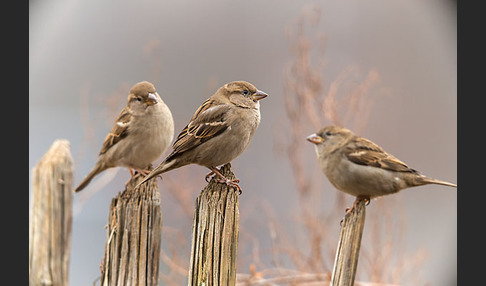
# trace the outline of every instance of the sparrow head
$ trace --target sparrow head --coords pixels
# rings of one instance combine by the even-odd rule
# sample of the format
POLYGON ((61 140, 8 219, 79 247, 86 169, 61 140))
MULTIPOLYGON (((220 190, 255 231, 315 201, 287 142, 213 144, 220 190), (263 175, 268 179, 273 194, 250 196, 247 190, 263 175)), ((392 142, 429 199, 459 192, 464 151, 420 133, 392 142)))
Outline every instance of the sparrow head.
POLYGON ((242 81, 235 81, 226 84, 217 91, 222 94, 229 99, 230 102, 238 106, 245 108, 259 108, 259 100, 260 100, 268 96, 268 94, 262 91, 257 89, 254 85, 248 82, 242 81))
POLYGON ((316 145, 316 148, 321 148, 340 145, 346 141, 349 138, 354 135, 350 130, 345 128, 333 125, 324 127, 317 132, 310 135, 306 138, 308 141, 316 145))
POLYGON ((134 85, 131 89, 128 98, 128 104, 132 110, 137 111, 137 110, 144 111, 147 107, 152 106, 158 103, 160 97, 156 91, 154 85, 147 81, 143 81, 134 85))

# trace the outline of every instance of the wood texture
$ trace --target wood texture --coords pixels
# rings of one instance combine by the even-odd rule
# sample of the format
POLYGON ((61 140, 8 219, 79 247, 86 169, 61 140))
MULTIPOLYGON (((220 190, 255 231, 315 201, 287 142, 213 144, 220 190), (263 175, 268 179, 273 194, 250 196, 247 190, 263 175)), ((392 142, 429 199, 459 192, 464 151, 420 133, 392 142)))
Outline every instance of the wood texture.
POLYGON ((32 191, 29 226, 29 285, 68 285, 72 222, 73 178, 73 161, 70 151, 70 143, 66 140, 56 140, 41 160, 37 163, 32 172, 32 191))
POLYGON ((105 246, 105 254, 103 260, 101 278, 101 285, 158 285, 159 260, 162 231, 162 215, 160 203, 160 196, 155 178, 143 184, 137 189, 133 189, 141 178, 139 177, 130 181, 125 190, 112 199, 109 212, 107 238, 105 246))
POLYGON ((360 247, 365 221, 365 200, 359 200, 356 205, 356 206, 350 213, 346 215, 342 222, 333 270, 330 286, 350 286, 354 285, 354 283, 357 267, 360 247))
MULTIPOLYGON (((188 285, 211 285, 215 286, 222 285, 235 285, 236 281, 236 264, 239 226, 239 196, 237 190, 224 184, 218 183, 213 178, 200 194, 196 201, 193 223, 191 257, 190 263, 188 285)), ((233 180, 235 177, 231 170, 231 165, 228 163, 221 168, 221 173, 226 177, 233 180)))

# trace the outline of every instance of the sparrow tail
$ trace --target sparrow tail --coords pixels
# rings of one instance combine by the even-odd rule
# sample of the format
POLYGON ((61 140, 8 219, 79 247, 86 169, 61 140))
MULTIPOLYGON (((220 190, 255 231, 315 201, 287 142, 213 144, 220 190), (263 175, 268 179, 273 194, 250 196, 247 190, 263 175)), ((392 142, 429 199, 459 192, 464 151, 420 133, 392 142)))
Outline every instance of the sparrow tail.
POLYGON ((429 184, 434 184, 447 186, 457 188, 457 185, 455 184, 444 181, 434 179, 430 178, 424 177, 424 183, 429 184))
POLYGON ((156 176, 163 173, 173 169, 172 166, 175 162, 175 161, 168 162, 164 161, 157 167, 153 170, 147 175, 143 178, 143 180, 139 182, 135 188, 135 189, 139 187, 144 183, 156 176))
POLYGON ((75 190, 75 192, 78 192, 84 189, 91 181, 95 176, 106 169, 105 167, 101 166, 101 164, 96 164, 95 166, 90 172, 82 181, 75 190))

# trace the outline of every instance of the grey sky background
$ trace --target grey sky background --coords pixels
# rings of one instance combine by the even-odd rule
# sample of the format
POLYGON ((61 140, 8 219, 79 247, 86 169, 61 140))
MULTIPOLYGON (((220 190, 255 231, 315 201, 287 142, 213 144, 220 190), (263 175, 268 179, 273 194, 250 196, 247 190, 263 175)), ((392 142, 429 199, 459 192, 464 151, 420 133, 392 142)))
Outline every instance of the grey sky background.
MULTIPOLYGON (((292 57, 285 31, 292 26, 304 7, 309 4, 319 5, 322 14, 317 30, 326 36, 326 65, 324 71, 328 84, 349 66, 355 66, 364 73, 372 69, 380 75, 379 87, 387 92, 374 103, 368 123, 360 135, 367 137, 414 168, 431 177, 457 183, 457 50, 456 7, 451 1, 439 0, 417 1, 356 0, 346 1, 302 1, 262 0, 230 1, 213 0, 205 1, 66 1, 49 0, 29 2, 29 170, 33 167, 57 138, 69 139, 75 163, 75 185, 79 182, 95 164, 100 147, 116 116, 124 105, 129 88, 140 80, 152 81, 174 115, 177 135, 200 104, 224 83, 235 80, 247 80, 271 96, 261 101, 262 121, 250 146, 232 165, 244 191, 240 204, 240 218, 245 235, 240 236, 240 245, 247 234, 257 238, 263 252, 270 248, 268 227, 261 218, 262 202, 269 205, 282 221, 291 220, 296 197, 288 163, 275 149, 275 133, 285 130, 283 95, 285 83, 284 71, 292 57)), ((367 209, 368 216, 379 215, 377 204, 392 202, 403 211, 406 227, 405 248, 412 250, 423 247, 427 254, 420 274, 427 285, 457 285, 457 190, 438 186, 425 186, 402 191, 393 197, 373 201, 367 209)), ((105 229, 110 201, 121 190, 129 175, 125 168, 106 172, 115 178, 83 204, 74 215, 70 275, 70 286, 89 285, 99 276, 99 264, 102 260, 106 235, 105 229)), ((165 191, 164 182, 160 181, 164 227, 180 234, 190 243, 190 223, 176 206, 177 202, 165 191)), ((184 168, 201 175, 197 188, 191 194, 193 202, 204 185, 205 169, 197 165, 184 168)), ((308 167, 319 168, 310 143, 304 154, 309 157, 308 167)), ((331 198, 337 191, 323 178, 323 192, 331 198)), ((243 262, 237 271, 248 273, 243 262)), ((346 202, 349 206, 354 198, 346 196, 346 202)), ((183 174, 188 171, 180 169, 171 172, 183 174)), ((271 258, 262 256, 270 267, 271 258)), ((316 132, 309 125, 308 134, 316 132)), ((74 203, 80 206, 78 195, 74 203)))

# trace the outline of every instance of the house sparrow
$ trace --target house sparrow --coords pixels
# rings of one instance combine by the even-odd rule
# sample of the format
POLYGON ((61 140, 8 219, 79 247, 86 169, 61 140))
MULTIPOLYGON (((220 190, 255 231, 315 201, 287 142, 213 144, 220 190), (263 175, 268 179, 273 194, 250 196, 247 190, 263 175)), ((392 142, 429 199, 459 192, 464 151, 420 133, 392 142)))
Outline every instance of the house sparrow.
POLYGON ((94 177, 106 169, 119 166, 128 167, 133 176, 131 169, 136 170, 139 174, 148 175, 151 163, 161 156, 171 143, 174 135, 174 124, 172 113, 156 91, 154 85, 146 81, 142 81, 134 85, 130 91, 128 97, 127 105, 120 113, 113 128, 106 137, 101 149, 97 163, 91 171, 83 180, 74 191, 78 192, 85 188, 94 177))
POLYGON ((225 164, 233 160, 243 152, 250 142, 260 122, 260 100, 268 96, 265 92, 258 90, 253 84, 243 81, 234 81, 226 84, 220 88, 198 108, 187 125, 178 136, 173 145, 173 150, 164 161, 142 180, 137 187, 153 177, 168 171, 190 164, 197 164, 208 168, 212 171, 206 176, 206 182, 211 175, 215 174, 220 182, 236 188, 241 192, 241 187, 237 184, 239 180, 231 180, 224 177, 216 167, 225 164))
POLYGON ((449 186, 458 188, 456 184, 429 178, 412 169, 371 141, 356 135, 348 129, 336 126, 328 126, 311 135, 306 139, 314 144, 319 164, 322 170, 332 184, 339 190, 347 193, 356 197, 353 207, 346 212, 351 211, 359 200, 363 199, 367 201, 377 197, 395 193, 406 188, 430 184, 435 184, 449 186))

